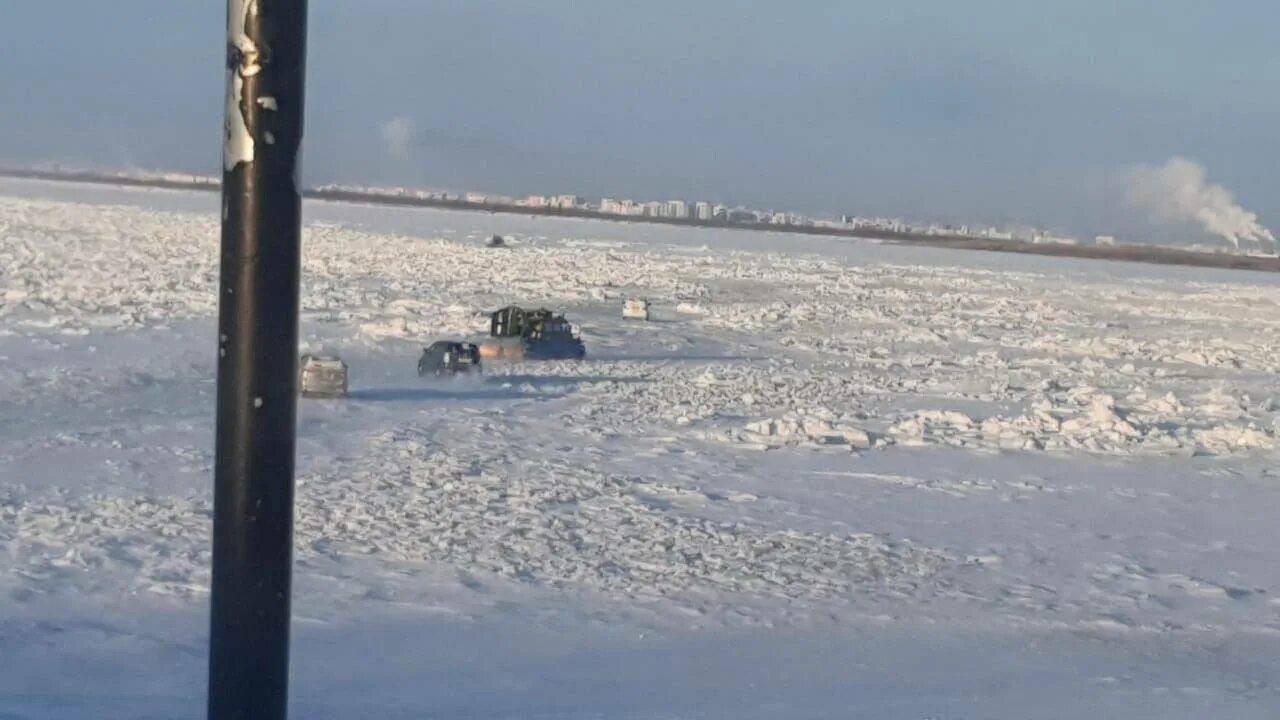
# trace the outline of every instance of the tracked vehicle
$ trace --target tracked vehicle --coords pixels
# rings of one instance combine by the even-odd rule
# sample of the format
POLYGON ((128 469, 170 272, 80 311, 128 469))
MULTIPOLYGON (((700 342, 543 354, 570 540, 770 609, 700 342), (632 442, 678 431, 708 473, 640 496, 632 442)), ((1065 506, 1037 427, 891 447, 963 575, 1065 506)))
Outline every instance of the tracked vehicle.
POLYGON ((580 359, 585 356, 585 346, 576 327, 565 319, 563 315, 544 308, 527 310, 513 305, 493 312, 490 317, 490 337, 480 347, 480 358, 495 360, 523 360, 580 359))

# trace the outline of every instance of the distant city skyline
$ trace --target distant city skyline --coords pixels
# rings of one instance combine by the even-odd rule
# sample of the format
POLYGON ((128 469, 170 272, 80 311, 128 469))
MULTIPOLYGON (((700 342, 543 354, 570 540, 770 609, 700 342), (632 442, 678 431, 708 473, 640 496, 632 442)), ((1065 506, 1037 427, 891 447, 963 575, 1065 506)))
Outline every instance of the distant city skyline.
MULTIPOLYGON (((563 210, 589 217, 612 215, 630 219, 692 221, 733 224, 803 226, 852 230, 864 229, 918 236, 948 236, 1065 245, 1169 245, 1167 238, 1100 233, 1089 237, 1024 223, 1005 225, 927 221, 917 217, 887 217, 845 213, 806 214, 774 207, 758 208, 700 200, 637 200, 629 198, 600 197, 596 200, 579 194, 535 194, 518 196, 443 188, 349 183, 328 183, 317 185, 303 184, 304 195, 312 193, 412 199, 495 208, 500 207, 513 211, 524 208, 537 212, 563 210)), ((164 187, 216 188, 222 179, 221 174, 66 166, 59 163, 39 163, 28 168, 0 166, 0 176, 56 179, 77 182, 100 183, 118 179, 122 184, 164 187)), ((1248 238, 1243 235, 1232 242, 1234 248, 1274 255, 1277 249, 1274 238, 1248 238)), ((1192 243, 1199 250, 1221 251, 1222 234, 1208 241, 1192 243)))
MULTIPOLYGON (((471 204, 542 210, 586 211, 637 219, 697 220, 736 223, 826 227, 852 229, 870 229, 921 235, 948 235, 1071 245, 1084 244, 1115 245, 1116 236, 1101 234, 1089 240, 1028 225, 1012 228, 963 223, 959 224, 923 221, 919 218, 873 217, 850 213, 811 215, 771 207, 766 209, 701 200, 638 200, 630 198, 602 197, 595 199, 576 194, 536 194, 517 196, 450 189, 395 186, 374 186, 335 183, 318 186, 315 190, 349 192, 367 196, 397 196, 449 202, 459 201, 471 204)), ((217 176, 189 176, 166 174, 163 179, 190 182, 217 183, 217 176)), ((1142 243, 1151 239, 1126 238, 1130 242, 1142 243)))
MULTIPOLYGON (((856 210, 875 215, 1059 227, 1085 235, 1103 229, 1153 234, 1167 230, 1123 204, 1117 178, 1137 165, 1157 165, 1177 156, 1193 158, 1265 223, 1280 224, 1280 183, 1269 148, 1280 119, 1280 60, 1272 50, 1280 8, 1268 2, 1048 0, 1038 3, 924 1, 890 5, 827 1, 742 5, 721 0, 700 3, 540 0, 530 2, 399 0, 312 0, 305 177, 309 183, 351 182, 457 186, 516 195, 543 187, 626 197, 721 197, 806 212, 856 210)), ((207 172, 217 168, 222 107, 223 3, 74 3, 15 3, 0 30, 0 93, 11 110, 0 115, 0 162, 47 161, 207 172)), ((1204 232, 1173 223, 1166 232, 1203 240, 1204 232)))

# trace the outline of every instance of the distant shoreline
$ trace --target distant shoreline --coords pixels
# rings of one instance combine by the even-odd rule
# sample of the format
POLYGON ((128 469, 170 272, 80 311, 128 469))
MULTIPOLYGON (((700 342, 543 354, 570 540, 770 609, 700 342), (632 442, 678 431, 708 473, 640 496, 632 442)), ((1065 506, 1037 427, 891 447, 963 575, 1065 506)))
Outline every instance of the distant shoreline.
MULTIPOLYGON (((529 207, 516 205, 472 202, 462 199, 448 200, 324 188, 302 190, 302 196, 307 199, 358 204, 430 208, 547 217, 575 218, 619 222, 874 240, 941 248, 1156 264, 1272 272, 1280 272, 1280 258, 1202 252, 1157 246, 1123 245, 1110 246, 1053 244, 953 235, 934 235, 869 228, 858 229, 834 227, 641 216, 625 216, 578 208, 529 207)), ((219 183, 144 177, 119 176, 100 172, 0 168, 0 177, 6 178, 131 187, 214 192, 220 189, 219 183)))

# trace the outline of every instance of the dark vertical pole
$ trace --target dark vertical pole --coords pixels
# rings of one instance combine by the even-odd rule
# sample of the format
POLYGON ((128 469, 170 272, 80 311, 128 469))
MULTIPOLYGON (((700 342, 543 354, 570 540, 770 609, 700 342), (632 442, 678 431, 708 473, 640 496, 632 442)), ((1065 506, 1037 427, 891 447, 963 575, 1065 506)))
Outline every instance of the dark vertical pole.
POLYGON ((300 245, 299 153, 303 131, 306 0, 228 0, 227 93, 223 159, 216 442, 208 717, 212 720, 252 719, 281 720, 286 717, 291 583, 300 245))

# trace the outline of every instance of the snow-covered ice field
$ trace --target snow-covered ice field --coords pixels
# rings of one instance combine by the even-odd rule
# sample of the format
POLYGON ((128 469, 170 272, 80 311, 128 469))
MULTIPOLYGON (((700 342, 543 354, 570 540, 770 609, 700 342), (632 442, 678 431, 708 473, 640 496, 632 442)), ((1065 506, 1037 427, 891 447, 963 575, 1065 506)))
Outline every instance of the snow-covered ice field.
MULTIPOLYGON (((294 718, 415 718, 1274 718, 1280 710, 1280 477, 1280 276, 913 248, 832 239, 315 203, 306 205, 302 349, 338 350, 352 366, 352 398, 300 403, 293 671, 294 718), (431 339, 482 334, 488 310, 510 303, 561 308, 582 327, 589 359, 488 368, 483 378, 427 382, 415 376, 416 355, 431 339), (638 295, 655 303, 652 323, 622 321, 621 301, 638 295), (482 247, 493 232, 514 237, 509 249, 482 247)), ((212 454, 218 221, 215 196, 0 180, 0 718, 203 717, 212 454)))

